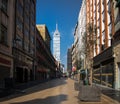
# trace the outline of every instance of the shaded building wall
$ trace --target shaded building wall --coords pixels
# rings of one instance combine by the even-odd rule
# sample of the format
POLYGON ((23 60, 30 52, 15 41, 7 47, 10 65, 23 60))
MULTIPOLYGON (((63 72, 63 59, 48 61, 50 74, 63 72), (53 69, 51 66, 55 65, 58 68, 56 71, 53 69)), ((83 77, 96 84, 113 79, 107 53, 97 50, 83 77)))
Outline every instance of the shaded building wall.
POLYGON ((34 74, 35 66, 34 68, 35 58, 35 33, 36 15, 36 0, 15 0, 15 27, 14 25, 15 30, 13 38, 14 43, 13 46, 14 64, 14 77, 16 82, 19 83, 26 82, 32 80, 34 80, 34 74))
POLYGON ((55 60, 52 55, 51 52, 48 47, 46 43, 42 37, 38 29, 36 27, 36 53, 37 63, 36 78, 39 80, 44 80, 49 79, 53 77, 55 77, 56 73, 55 75, 56 70, 56 66, 57 68, 55 61, 55 60))
POLYGON ((70 74, 72 70, 72 53, 71 49, 72 48, 68 49, 67 56, 67 70, 70 74))
POLYGON ((12 36, 14 33, 14 10, 15 10, 14 6, 15 0, 0 0, 0 87, 4 87, 4 79, 7 78, 13 77, 13 63, 12 48, 12 36))

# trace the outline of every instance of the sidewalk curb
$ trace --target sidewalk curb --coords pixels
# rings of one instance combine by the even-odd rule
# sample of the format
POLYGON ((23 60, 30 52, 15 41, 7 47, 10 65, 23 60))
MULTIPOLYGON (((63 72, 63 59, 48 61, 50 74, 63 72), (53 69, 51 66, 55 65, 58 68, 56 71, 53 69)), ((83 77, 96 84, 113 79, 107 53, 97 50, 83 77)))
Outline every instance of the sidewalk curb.
POLYGON ((106 99, 110 102, 114 104, 115 103, 116 104, 120 104, 119 102, 103 94, 101 95, 102 97, 100 98, 106 100, 106 99))
POLYGON ((116 91, 120 91, 120 90, 112 88, 105 86, 98 84, 93 83, 94 85, 104 88, 116 91))

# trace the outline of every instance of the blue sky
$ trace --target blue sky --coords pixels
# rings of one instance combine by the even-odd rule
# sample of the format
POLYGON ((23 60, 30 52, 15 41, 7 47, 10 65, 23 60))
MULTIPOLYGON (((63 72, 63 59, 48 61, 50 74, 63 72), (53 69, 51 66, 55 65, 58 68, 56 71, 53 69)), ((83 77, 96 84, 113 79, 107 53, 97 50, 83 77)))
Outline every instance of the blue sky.
MULTIPOLYGON (((73 34, 74 30, 76 24, 78 19, 78 15, 80 10, 81 0, 37 0, 36 9, 36 24, 46 24, 47 27, 49 31, 51 38, 53 38, 53 32, 55 31, 56 27, 56 22, 58 25, 58 29, 61 35, 61 52, 60 50, 61 56, 61 61, 65 66, 66 69, 67 67, 67 50, 72 44, 74 40, 73 34)), ((51 42, 51 51, 53 52, 52 46, 53 46, 52 40, 51 42)))

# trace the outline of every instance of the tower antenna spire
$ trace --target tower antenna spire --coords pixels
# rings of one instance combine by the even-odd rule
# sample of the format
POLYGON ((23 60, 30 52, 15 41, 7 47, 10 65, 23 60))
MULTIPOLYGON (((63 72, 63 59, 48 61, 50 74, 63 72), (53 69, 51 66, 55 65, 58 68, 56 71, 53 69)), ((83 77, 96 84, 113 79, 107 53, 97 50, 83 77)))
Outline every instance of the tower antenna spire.
POLYGON ((58 30, 58 25, 56 21, 56 30, 58 30))

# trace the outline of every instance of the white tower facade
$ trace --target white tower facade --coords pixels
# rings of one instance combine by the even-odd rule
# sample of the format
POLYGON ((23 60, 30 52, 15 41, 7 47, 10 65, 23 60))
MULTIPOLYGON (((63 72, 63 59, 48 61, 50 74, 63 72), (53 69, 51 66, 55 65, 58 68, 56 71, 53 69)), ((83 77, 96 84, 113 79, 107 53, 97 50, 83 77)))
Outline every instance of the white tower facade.
POLYGON ((60 32, 58 30, 58 25, 56 23, 56 29, 53 35, 53 54, 55 59, 60 62, 60 32))

